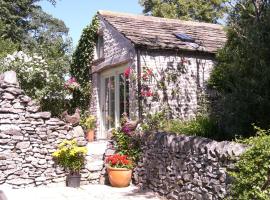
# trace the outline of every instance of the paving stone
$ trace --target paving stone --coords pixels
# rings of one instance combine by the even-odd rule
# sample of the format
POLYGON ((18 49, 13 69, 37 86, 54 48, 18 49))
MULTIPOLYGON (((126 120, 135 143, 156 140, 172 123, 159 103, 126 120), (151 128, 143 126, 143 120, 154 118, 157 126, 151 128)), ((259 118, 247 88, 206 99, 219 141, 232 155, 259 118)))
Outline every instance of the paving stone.
POLYGON ((131 186, 124 188, 115 188, 105 185, 87 185, 81 187, 77 189, 76 188, 60 187, 42 187, 34 188, 18 189, 14 190, 10 189, 2 189, 8 200, 15 200, 19 199, 28 200, 145 200, 150 199, 155 200, 159 200, 164 199, 157 196, 153 193, 148 191, 143 191, 138 188, 139 187, 131 186))

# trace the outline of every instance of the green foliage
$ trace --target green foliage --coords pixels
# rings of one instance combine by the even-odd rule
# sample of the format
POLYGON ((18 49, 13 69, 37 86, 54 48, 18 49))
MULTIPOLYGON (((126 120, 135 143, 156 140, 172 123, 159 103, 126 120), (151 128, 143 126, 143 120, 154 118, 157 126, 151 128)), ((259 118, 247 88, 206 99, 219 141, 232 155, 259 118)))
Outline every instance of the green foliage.
POLYGON ((270 56, 269 58, 270 50, 270 5, 269 1, 262 1, 255 5, 251 0, 246 1, 238 0, 234 9, 230 14, 229 19, 230 27, 227 34, 228 40, 224 48, 219 52, 218 59, 218 64, 213 71, 210 80, 209 85, 217 91, 219 95, 218 104, 212 107, 212 112, 218 120, 220 126, 231 139, 236 135, 242 135, 246 137, 255 134, 251 124, 253 123, 265 129, 269 129, 270 107, 270 56))
POLYGON ((189 135, 205 137, 218 140, 225 139, 227 139, 219 130, 215 121, 208 116, 206 115, 199 115, 197 116, 193 119, 187 121, 183 121, 175 119, 167 119, 164 113, 165 112, 158 112, 154 114, 149 114, 145 119, 143 124, 142 125, 142 129, 145 131, 164 131, 173 133, 189 135))
POLYGON ((87 115, 89 116, 86 116, 82 118, 81 117, 80 124, 80 125, 84 127, 85 129, 90 130, 94 130, 96 125, 96 120, 95 116, 91 115, 87 115))
POLYGON ((85 157, 87 154, 87 148, 85 147, 79 147, 76 140, 74 139, 72 140, 65 140, 61 143, 56 151, 52 154, 53 158, 57 161, 58 164, 66 170, 71 173, 78 174, 84 165, 85 157))
MULTIPOLYGON (((2 38, 9 39, 16 43, 23 44, 29 44, 29 39, 33 39, 46 29, 46 25, 48 26, 55 23, 54 19, 47 20, 43 24, 44 19, 44 13, 41 8, 37 3, 42 0, 0 0, 0 5, 1 9, 0 14, 0 21, 5 27, 0 33, 2 38), (33 22, 43 23, 41 27, 40 26, 33 22)), ((55 5, 56 2, 57 1, 48 1, 55 5)))
POLYGON ((143 130, 144 131, 148 131, 152 130, 156 131, 163 130, 165 128, 167 121, 165 116, 165 112, 157 112, 153 114, 147 114, 147 116, 145 116, 145 120, 143 124, 141 125, 143 130))
MULTIPOLYGON (((17 50, 19 45, 13 42, 12 41, 10 38, 6 38, 6 39, 2 37, 0 37, 0 47, 1 45, 0 54, 0 59, 4 57, 8 54, 10 54, 17 50)), ((3 32, 5 28, 5 27, 4 23, 0 21, 0 34, 1 36, 3 32)))
POLYGON ((73 95, 73 107, 80 107, 82 111, 83 110, 87 110, 89 106, 91 96, 90 92, 91 90, 91 86, 89 82, 91 78, 90 75, 90 66, 94 58, 94 50, 97 39, 97 32, 99 24, 98 23, 98 18, 94 17, 91 24, 86 27, 83 31, 77 47, 76 48, 73 54, 70 72, 73 77, 75 77, 78 82, 81 86, 83 91, 79 91, 73 95))
MULTIPOLYGON (((60 101, 64 102, 67 94, 63 88, 64 80, 64 73, 63 69, 57 67, 53 68, 47 64, 47 62, 40 56, 36 54, 30 55, 23 53, 25 52, 19 51, 21 52, 16 52, 11 55, 9 55, 0 61, 0 73, 10 70, 16 71, 21 87, 26 93, 28 95, 40 102, 42 109, 48 103, 54 101, 56 108, 59 108, 56 103, 60 101)), ((51 108, 50 110, 54 111, 56 110, 51 108)), ((52 114, 57 114, 56 112, 52 114)))
POLYGON ((117 144, 116 147, 117 152, 122 155, 127 155, 135 164, 138 160, 141 152, 140 145, 140 141, 138 138, 130 136, 122 131, 121 132, 121 128, 117 128, 119 129, 114 129, 112 133, 113 133, 113 137, 117 144))
POLYGON ((201 115, 200 115, 195 118, 188 121, 184 121, 174 120, 168 121, 168 122, 165 128, 166 131, 171 132, 182 134, 190 135, 199 136, 205 137, 213 139, 220 139, 221 136, 218 131, 217 124, 207 116, 201 115))
POLYGON ((228 172, 234 178, 232 186, 230 190, 230 195, 229 199, 243 199, 270 200, 270 135, 269 137, 270 130, 262 130, 255 126, 255 130, 257 130, 257 137, 252 137, 243 141, 242 142, 250 146, 246 152, 240 156, 240 160, 237 162, 235 171, 228 172))
MULTIPOLYGON (((33 57, 35 55, 42 57, 43 63, 37 61, 36 66, 33 61, 25 61, 20 59, 14 60, 7 65, 0 66, 0 71, 2 72, 8 69, 14 70, 18 73, 21 84, 26 93, 31 97, 38 100, 41 105, 42 109, 51 111, 53 115, 58 115, 68 107, 68 102, 65 97, 65 93, 63 85, 63 80, 69 70, 70 63, 71 41, 68 35, 68 29, 64 22, 44 12, 38 4, 41 0, 19 0, 15 1, 11 0, 0 0, 0 44, 1 48, 0 53, 0 58, 4 58, 13 54, 17 51, 22 51, 29 57, 33 57), (48 71, 50 75, 50 81, 43 76, 45 71, 48 71), (25 71, 28 67, 30 71, 25 71), (22 65, 22 69, 20 69, 20 65, 22 65)), ((56 1, 52 0, 48 1, 55 5, 56 1)))
POLYGON ((169 18, 174 18, 186 20, 192 20, 208 22, 217 23, 218 19, 222 19, 227 10, 226 2, 229 0, 214 0, 210 1, 202 0, 192 0, 194 1, 186 0, 139 0, 140 4, 144 7, 144 13, 148 15, 153 15, 153 16, 169 18))

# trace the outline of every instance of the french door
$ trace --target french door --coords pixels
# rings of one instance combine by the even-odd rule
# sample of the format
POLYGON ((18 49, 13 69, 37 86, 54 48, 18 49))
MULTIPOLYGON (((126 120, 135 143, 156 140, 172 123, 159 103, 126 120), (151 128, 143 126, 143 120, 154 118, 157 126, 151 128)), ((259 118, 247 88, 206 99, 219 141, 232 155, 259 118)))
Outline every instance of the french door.
POLYGON ((121 116, 125 113, 129 116, 129 81, 124 75, 124 71, 125 67, 119 67, 112 70, 112 69, 106 72, 101 74, 101 112, 101 130, 98 139, 107 139, 107 133, 110 129, 118 127, 120 123, 121 116))

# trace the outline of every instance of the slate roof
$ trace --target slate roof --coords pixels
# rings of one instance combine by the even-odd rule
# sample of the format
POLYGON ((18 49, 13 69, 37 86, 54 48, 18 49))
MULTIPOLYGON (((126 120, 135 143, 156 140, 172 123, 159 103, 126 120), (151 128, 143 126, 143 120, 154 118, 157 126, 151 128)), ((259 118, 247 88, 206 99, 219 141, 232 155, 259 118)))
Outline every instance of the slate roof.
POLYGON ((156 17, 148 16, 127 14, 115 12, 107 11, 99 11, 97 14, 109 23, 134 44, 139 46, 143 46, 152 49, 177 49, 190 51, 194 51, 198 50, 210 53, 216 53, 218 49, 222 47, 226 41, 226 35, 224 31, 224 27, 220 25, 214 24, 190 21, 186 21, 173 19, 168 19, 156 17), (195 39, 195 43, 181 41, 180 39, 176 38, 175 33, 186 34, 194 39, 195 39))

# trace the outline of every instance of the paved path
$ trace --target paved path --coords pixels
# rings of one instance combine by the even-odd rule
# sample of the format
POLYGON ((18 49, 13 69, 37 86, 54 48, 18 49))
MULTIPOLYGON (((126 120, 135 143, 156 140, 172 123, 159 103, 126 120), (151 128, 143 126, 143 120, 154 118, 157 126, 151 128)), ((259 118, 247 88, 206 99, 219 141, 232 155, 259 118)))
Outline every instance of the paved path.
POLYGON ((125 188, 114 188, 109 186, 103 185, 87 185, 77 189, 65 187, 58 187, 50 188, 40 187, 36 188, 16 189, 10 190, 12 189, 7 189, 3 191, 7 197, 7 200, 19 200, 17 199, 24 200, 147 200, 145 199, 161 200, 161 198, 154 195, 153 193, 145 191, 140 191, 136 186, 132 186, 125 188))

